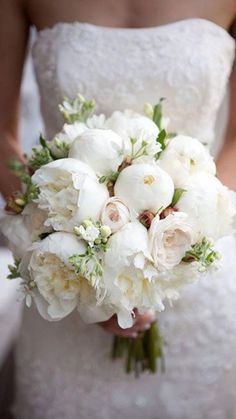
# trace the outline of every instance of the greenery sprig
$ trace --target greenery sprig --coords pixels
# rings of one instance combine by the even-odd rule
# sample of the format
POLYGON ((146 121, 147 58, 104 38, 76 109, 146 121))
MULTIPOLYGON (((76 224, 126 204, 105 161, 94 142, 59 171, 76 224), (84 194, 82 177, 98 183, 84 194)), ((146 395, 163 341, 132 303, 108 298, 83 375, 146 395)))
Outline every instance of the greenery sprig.
POLYGON ((75 99, 70 99, 67 97, 64 98, 63 103, 59 105, 59 109, 64 118, 64 119, 67 123, 72 124, 77 121, 84 122, 92 115, 95 109, 96 105, 96 104, 95 100, 87 100, 80 94, 78 94, 75 99))
POLYGON ((200 263, 199 272, 205 272, 215 261, 220 259, 220 256, 218 252, 213 249, 213 245, 212 240, 209 239, 205 237, 204 238, 192 246, 191 250, 187 251, 183 259, 182 258, 183 262, 191 262, 195 261, 200 263))
POLYGON ((7 208, 12 208, 13 212, 21 212, 28 203, 37 198, 39 191, 36 185, 32 183, 31 176, 29 170, 28 165, 21 162, 14 158, 12 158, 9 163, 9 167, 13 174, 19 178, 25 186, 25 192, 17 192, 9 197, 7 201, 7 208), (14 203, 18 207, 18 211, 15 211, 14 210, 14 203))

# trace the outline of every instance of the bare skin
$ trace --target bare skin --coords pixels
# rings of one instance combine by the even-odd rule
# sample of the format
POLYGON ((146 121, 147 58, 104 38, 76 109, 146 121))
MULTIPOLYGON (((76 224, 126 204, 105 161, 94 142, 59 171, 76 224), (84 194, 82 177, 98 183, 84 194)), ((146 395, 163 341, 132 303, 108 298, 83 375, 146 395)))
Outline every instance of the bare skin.
MULTIPOLYGON (((22 159, 22 150, 20 145, 18 123, 20 86, 29 30, 29 26, 34 25, 39 30, 47 27, 51 27, 58 22, 71 22, 75 21, 88 22, 99 26, 120 27, 143 27, 158 26, 181 20, 197 17, 210 20, 222 27, 236 37, 236 0, 184 0, 177 2, 173 0, 114 0, 55 0, 0 0, 0 101, 0 134, 1 144, 0 167, 0 190, 4 196, 20 187, 8 170, 7 163, 12 154, 22 159)), ((235 164, 236 152, 236 119, 234 115, 236 107, 236 65, 231 75, 230 94, 230 115, 223 148, 218 159, 218 174, 222 181, 236 191, 236 168, 235 164)), ((124 330, 119 327, 115 316, 106 322, 99 324, 103 329, 113 334, 135 337, 138 331, 147 329, 154 319, 153 313, 148 312, 143 315, 137 313, 135 317, 135 323, 132 328, 124 330)))

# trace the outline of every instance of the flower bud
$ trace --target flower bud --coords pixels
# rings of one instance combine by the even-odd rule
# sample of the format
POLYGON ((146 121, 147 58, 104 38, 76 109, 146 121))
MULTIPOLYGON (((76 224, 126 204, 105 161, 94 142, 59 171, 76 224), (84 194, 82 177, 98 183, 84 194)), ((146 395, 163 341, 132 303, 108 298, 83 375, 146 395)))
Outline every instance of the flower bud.
POLYGON ((85 220, 84 220, 82 224, 85 229, 93 224, 91 220, 87 219, 85 220))
POLYGON ((145 103, 144 108, 144 114, 148 117, 152 119, 153 117, 153 106, 149 103, 145 103))
POLYGON ((73 230, 76 235, 80 236, 81 235, 80 230, 78 226, 75 226, 73 230))
POLYGON ((101 239, 97 238, 97 240, 96 238, 94 242, 96 245, 100 245, 101 243, 101 239))
POLYGON ((160 213, 160 219, 164 219, 165 218, 169 215, 172 214, 172 213, 177 211, 176 209, 172 207, 169 207, 165 209, 160 213))
POLYGON ((111 229, 110 227, 106 225, 102 225, 100 229, 100 233, 103 239, 104 238, 108 238, 111 234, 111 229))
POLYGON ((152 220, 153 220, 155 216, 152 212, 148 211, 144 211, 144 212, 140 214, 139 219, 139 220, 147 229, 151 226, 152 220))

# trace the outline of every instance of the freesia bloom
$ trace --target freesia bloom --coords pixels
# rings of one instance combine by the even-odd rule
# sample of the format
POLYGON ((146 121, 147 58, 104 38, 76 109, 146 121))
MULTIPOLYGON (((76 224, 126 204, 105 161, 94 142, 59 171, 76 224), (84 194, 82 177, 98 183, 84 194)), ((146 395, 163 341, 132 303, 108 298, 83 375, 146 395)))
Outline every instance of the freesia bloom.
POLYGON ((119 230, 126 224, 131 221, 131 214, 130 210, 124 202, 118 197, 115 196, 110 198, 106 201, 102 210, 101 217, 101 221, 103 225, 106 225, 110 227, 112 233, 113 233, 119 230))
POLYGON ((235 223, 236 205, 235 193, 231 191, 220 182, 216 177, 202 172, 190 177, 185 187, 186 191, 185 191, 176 205, 177 209, 188 214, 191 225, 196 229, 199 239, 205 236, 213 239, 217 239, 232 232, 235 223))
MULTIPOLYGON (((21 263, 20 268, 23 279, 30 280, 30 284, 36 285, 32 289, 32 295, 39 311, 43 318, 53 321, 62 319, 68 315, 77 307, 82 313, 84 308, 88 312, 95 310, 97 301, 96 294, 101 292, 102 284, 98 285, 100 289, 94 289, 88 279, 84 278, 75 272, 73 267, 69 264, 69 257, 74 254, 81 254, 85 252, 86 248, 84 241, 69 233, 62 232, 58 232, 52 234, 40 242, 34 245, 32 251, 27 254, 21 263)), ((109 318, 101 308, 97 308, 96 316, 100 310, 100 319, 109 318)))
POLYGON ((129 206, 139 213, 146 210, 149 210, 154 213, 169 206, 172 200, 174 192, 174 185, 170 175, 156 165, 146 164, 135 164, 137 165, 132 165, 124 169, 120 174, 116 182, 114 190, 116 195, 125 200, 129 206))
POLYGON ((69 153, 69 157, 77 159, 86 163, 92 167, 95 172, 103 175, 107 175, 117 170, 123 159, 123 142, 119 135, 112 131, 107 129, 88 129, 74 140, 69 153))
POLYGON ((40 189, 40 193, 37 201, 40 208, 48 211, 48 218, 44 225, 51 226, 56 230, 73 231, 74 226, 82 223, 84 219, 90 218, 95 221, 99 219, 101 210, 105 202, 109 196, 107 189, 104 185, 99 183, 94 172, 89 166, 84 163, 74 159, 69 158, 54 161, 42 167, 33 174, 32 180, 40 189))
POLYGON ((194 174, 201 171, 215 175, 216 169, 213 159, 206 147, 201 142, 194 138, 186 136, 178 135, 169 141, 168 145, 164 151, 162 152, 158 161, 160 167, 170 174, 176 187, 182 187, 190 175, 194 174))
POLYGON ((160 220, 158 214, 153 220, 150 228, 148 232, 149 240, 149 249, 155 265, 158 270, 170 270, 180 263, 182 259, 185 255, 186 251, 190 250, 191 246, 194 242, 194 234, 192 226, 188 222, 188 217, 185 213, 175 212, 160 220))

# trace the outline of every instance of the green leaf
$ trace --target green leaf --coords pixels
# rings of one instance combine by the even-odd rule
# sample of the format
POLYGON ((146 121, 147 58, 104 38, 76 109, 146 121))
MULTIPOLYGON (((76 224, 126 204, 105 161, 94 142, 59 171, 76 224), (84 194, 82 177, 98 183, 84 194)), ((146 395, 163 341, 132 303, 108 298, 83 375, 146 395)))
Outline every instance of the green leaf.
POLYGON ((48 148, 47 141, 46 140, 42 135, 41 133, 39 139, 40 145, 44 148, 48 148))
POLYGON ((13 265, 8 265, 9 273, 7 277, 9 279, 13 279, 20 278, 21 276, 19 271, 19 267, 21 260, 19 259, 15 259, 13 265))
POLYGON ((159 103, 154 106, 153 119, 154 122, 160 130, 162 129, 161 125, 162 115, 162 103, 164 99, 165 98, 161 98, 159 102, 159 103))
POLYGON ((174 207, 182 196, 185 191, 186 193, 186 190, 182 188, 176 188, 174 192, 174 194, 172 200, 171 207, 174 207))

